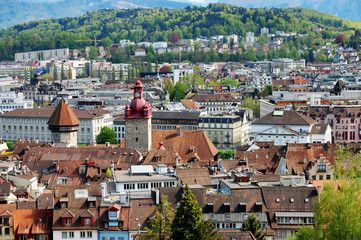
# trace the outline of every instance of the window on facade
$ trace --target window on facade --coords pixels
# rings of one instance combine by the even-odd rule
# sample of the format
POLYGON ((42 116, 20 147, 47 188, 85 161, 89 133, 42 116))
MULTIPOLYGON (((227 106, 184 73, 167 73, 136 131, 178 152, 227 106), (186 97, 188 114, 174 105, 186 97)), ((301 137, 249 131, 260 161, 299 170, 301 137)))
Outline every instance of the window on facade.
POLYGON ((90 225, 90 220, 91 219, 88 218, 84 219, 84 225, 90 225))
POLYGON ((319 180, 323 180, 323 175, 319 175, 319 180))
POLYGON ((80 234, 80 238, 85 238, 86 234, 85 231, 81 231, 80 234))
POLYGON ((135 189, 135 184, 124 184, 124 189, 127 190, 131 189, 135 189))
POLYGON ((331 176, 330 175, 326 175, 326 179, 329 180, 331 179, 331 176))
POLYGON ((4 229, 4 234, 6 235, 10 235, 10 229, 11 228, 7 227, 5 228, 4 229))
POLYGON ((10 224, 9 218, 4 218, 3 217, 2 222, 4 226, 9 226, 10 224))
POLYGON ((74 232, 69 232, 69 238, 74 238, 74 232))
POLYGON ((65 225, 71 225, 71 219, 65 219, 65 225))
POLYGON ((66 232, 62 232, 62 239, 67 239, 68 233, 66 232))
POLYGON ((138 183, 137 187, 138 185, 138 189, 148 189, 148 183, 138 183))
POLYGON ((326 172, 326 165, 318 165, 317 167, 317 171, 320 172, 326 172))
POLYGON ((87 231, 87 238, 92 238, 92 231, 87 231))
POLYGON ((116 217, 117 217, 117 211, 109 211, 109 217, 113 218, 116 217))

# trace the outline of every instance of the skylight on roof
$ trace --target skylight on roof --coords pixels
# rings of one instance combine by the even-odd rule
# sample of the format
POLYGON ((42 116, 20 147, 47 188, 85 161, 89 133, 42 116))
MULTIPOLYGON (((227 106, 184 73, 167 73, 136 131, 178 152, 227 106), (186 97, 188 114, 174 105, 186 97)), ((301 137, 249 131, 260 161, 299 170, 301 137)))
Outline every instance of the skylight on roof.
POLYGON ((284 111, 274 111, 273 114, 273 116, 283 116, 284 111))

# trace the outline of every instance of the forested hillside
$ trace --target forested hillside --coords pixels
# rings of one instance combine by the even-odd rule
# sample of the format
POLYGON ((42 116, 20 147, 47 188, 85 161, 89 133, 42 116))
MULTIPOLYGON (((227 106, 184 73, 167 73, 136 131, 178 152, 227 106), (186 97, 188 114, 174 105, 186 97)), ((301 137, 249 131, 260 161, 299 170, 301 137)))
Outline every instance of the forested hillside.
POLYGON ((167 41, 172 31, 176 31, 180 38, 194 38, 198 36, 209 36, 219 34, 237 34, 244 37, 247 31, 253 31, 258 35, 261 27, 268 27, 271 32, 279 31, 303 33, 308 33, 312 28, 317 26, 329 31, 342 31, 354 28, 360 28, 360 23, 343 20, 328 14, 301 8, 288 9, 284 8, 274 9, 247 9, 224 4, 211 4, 207 7, 189 7, 185 9, 168 10, 161 8, 152 9, 108 10, 100 10, 92 12, 80 17, 33 21, 29 23, 16 25, 0 32, 0 60, 13 59, 16 52, 68 47, 69 49, 79 48, 92 44, 88 42, 79 42, 75 40, 92 38, 107 39, 101 43, 107 45, 122 39, 130 39, 134 41, 167 41))

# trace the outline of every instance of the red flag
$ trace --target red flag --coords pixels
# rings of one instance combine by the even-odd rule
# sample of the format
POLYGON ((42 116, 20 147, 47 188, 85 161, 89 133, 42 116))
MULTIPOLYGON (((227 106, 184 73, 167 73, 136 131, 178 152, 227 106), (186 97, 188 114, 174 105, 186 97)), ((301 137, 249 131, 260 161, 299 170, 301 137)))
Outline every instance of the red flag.
POLYGON ((35 62, 35 68, 38 68, 38 62, 35 62))

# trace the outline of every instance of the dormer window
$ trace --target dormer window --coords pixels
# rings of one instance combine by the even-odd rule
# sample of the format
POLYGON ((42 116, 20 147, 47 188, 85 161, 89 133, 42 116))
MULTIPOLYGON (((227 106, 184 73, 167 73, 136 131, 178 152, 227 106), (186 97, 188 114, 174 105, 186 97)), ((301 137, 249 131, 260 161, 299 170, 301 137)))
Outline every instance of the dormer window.
POLYGON ((94 197, 90 196, 89 198, 88 196, 88 204, 89 208, 93 208, 96 207, 96 197, 94 197))
POLYGON ((86 210, 82 213, 80 214, 81 220, 81 224, 84 225, 91 225, 93 224, 93 220, 94 214, 88 209, 86 210))
POLYGON ((114 218, 117 217, 117 212, 115 211, 109 211, 109 216, 110 218, 114 218))
POLYGON ((59 201, 60 203, 60 207, 63 208, 67 208, 68 206, 68 198, 66 197, 62 197, 62 199, 61 197, 59 201))
POLYGON ((76 215, 69 210, 67 210, 61 215, 61 219, 62 225, 71 225, 73 224, 73 220, 75 216, 76 215))

